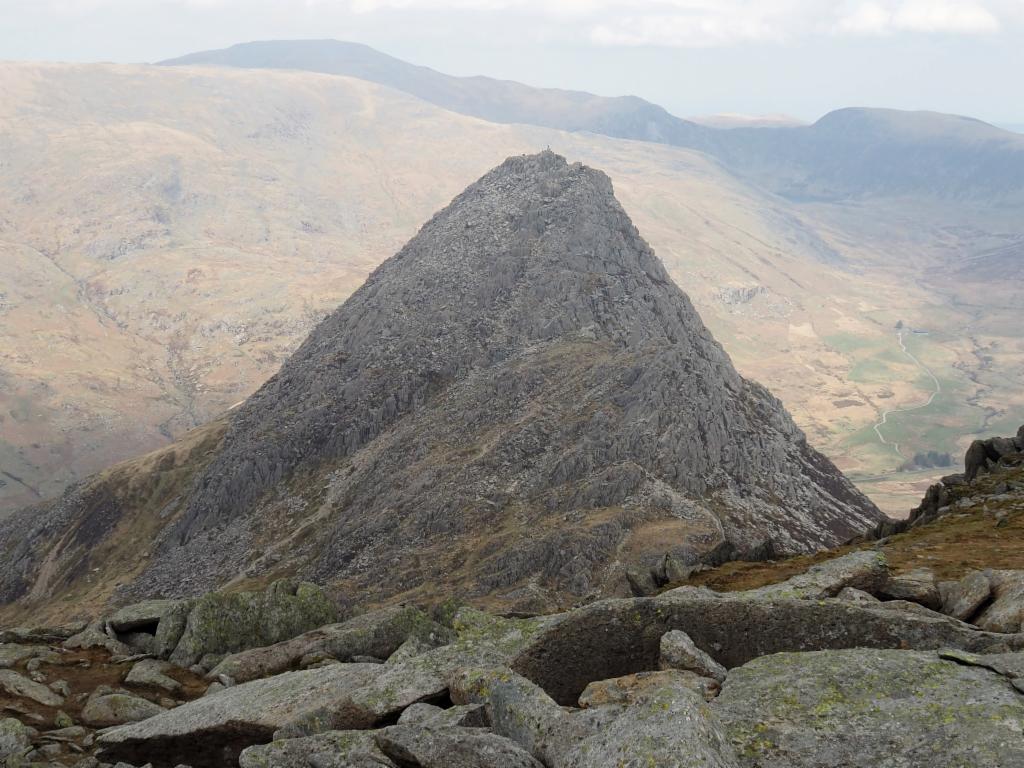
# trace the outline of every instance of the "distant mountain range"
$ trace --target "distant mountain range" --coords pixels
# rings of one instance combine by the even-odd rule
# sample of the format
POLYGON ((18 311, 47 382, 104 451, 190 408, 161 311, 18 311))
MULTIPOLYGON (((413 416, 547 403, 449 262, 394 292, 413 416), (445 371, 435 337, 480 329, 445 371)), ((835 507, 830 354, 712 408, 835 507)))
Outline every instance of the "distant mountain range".
POLYGON ((614 137, 662 143, 699 150, 713 156, 735 172, 776 193, 797 200, 833 200, 886 196, 923 195, 953 200, 978 199, 1003 202, 1024 200, 1024 136, 969 118, 934 113, 852 108, 834 111, 810 126, 750 127, 722 128, 677 118, 659 106, 634 96, 607 98, 583 92, 535 88, 515 82, 482 77, 455 77, 405 62, 360 44, 330 40, 252 42, 164 61, 165 65, 202 65, 303 70, 356 77, 392 87, 449 110, 501 123, 524 123, 572 131, 588 131, 614 137))

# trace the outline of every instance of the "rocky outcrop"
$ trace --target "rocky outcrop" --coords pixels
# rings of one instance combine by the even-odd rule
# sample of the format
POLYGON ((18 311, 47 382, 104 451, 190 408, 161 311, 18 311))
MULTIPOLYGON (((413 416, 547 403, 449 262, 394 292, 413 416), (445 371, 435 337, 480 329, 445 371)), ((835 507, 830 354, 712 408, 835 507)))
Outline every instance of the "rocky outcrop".
POLYGON ((104 732, 97 740, 105 757, 141 764, 147 762, 171 766, 181 763, 198 768, 212 768, 236 761, 242 749, 250 745, 270 741, 276 731, 296 722, 314 711, 332 705, 377 673, 378 664, 346 664, 312 670, 291 672, 229 688, 134 724, 104 732))
POLYGON ((740 765, 746 768, 872 768, 882 766, 957 768, 961 766, 1008 766, 1024 764, 1024 744, 1019 735, 1024 727, 1024 698, 994 672, 940 659, 937 654, 908 651, 854 649, 811 653, 784 653, 758 658, 732 671, 713 707, 736 746, 740 765))
POLYGON ((278 581, 262 592, 211 593, 198 600, 190 610, 181 636, 169 659, 180 666, 191 666, 208 654, 220 655, 277 642, 330 622, 337 612, 321 589, 313 584, 278 581))
POLYGON ((360 656, 387 659, 412 637, 437 646, 450 632, 432 621, 417 608, 397 606, 367 613, 339 624, 324 626, 273 645, 255 648, 228 656, 208 674, 212 680, 224 674, 237 682, 245 682, 299 667, 306 660, 312 661, 326 658, 346 662, 360 656))
MULTIPOLYGON (((367 603, 448 593, 491 595, 507 607, 552 610, 591 596, 626 594, 626 567, 656 568, 669 581, 694 557, 718 551, 732 557, 817 551, 874 527, 883 516, 826 458, 812 449, 777 399, 739 374, 616 200, 606 175, 545 152, 508 160, 462 193, 315 330, 280 371, 243 405, 229 413, 226 436, 206 444, 193 484, 161 505, 157 540, 141 543, 152 553, 141 576, 120 588, 117 600, 193 595, 239 578, 279 571, 338 585, 367 603)), ((61 503, 35 513, 31 537, 0 526, 0 597, 28 593, 52 548, 88 515, 91 531, 109 531, 135 508, 112 491, 93 490, 95 498, 79 499, 74 490, 61 503)), ((59 550, 53 552, 60 573, 75 571, 59 550)))

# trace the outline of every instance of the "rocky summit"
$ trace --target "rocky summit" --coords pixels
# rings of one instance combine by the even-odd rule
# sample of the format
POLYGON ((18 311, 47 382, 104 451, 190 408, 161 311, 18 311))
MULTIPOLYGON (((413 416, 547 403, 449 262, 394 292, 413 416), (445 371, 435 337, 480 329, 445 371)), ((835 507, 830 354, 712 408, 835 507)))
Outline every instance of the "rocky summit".
POLYGON ((191 596, 238 580, 293 575, 327 584, 354 600, 372 604, 400 595, 428 598, 454 593, 525 610, 564 606, 589 596, 641 593, 708 558, 716 560, 810 552, 833 546, 877 525, 884 517, 826 458, 810 447, 777 398, 739 374, 616 200, 605 174, 544 152, 510 159, 465 190, 316 329, 274 377, 220 423, 174 448, 86 482, 55 503, 21 513, 0 528, 0 593, 7 600, 43 600, 62 593, 88 595, 90 600, 191 596))

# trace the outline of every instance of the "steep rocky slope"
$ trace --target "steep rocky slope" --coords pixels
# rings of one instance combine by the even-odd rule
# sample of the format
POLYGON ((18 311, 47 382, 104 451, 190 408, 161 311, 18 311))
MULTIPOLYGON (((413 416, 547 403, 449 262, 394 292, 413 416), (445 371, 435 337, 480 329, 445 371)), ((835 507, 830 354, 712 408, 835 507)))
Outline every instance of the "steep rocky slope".
MULTIPOLYGON (((549 153, 511 158, 460 195, 316 329, 274 377, 230 416, 222 441, 191 467, 196 477, 187 493, 159 507, 159 529, 143 544, 147 552, 122 589, 136 595, 195 593, 249 574, 298 573, 333 583, 364 601, 455 591, 510 603, 553 604, 625 588, 623 566, 674 555, 689 563, 726 540, 740 553, 770 542, 778 552, 802 552, 836 544, 876 523, 882 514, 807 442, 775 397, 739 375, 615 199, 607 176, 549 153)), ((89 483, 46 510, 27 539, 24 525, 41 512, 22 512, 0 530, 7 556, 2 582, 5 599, 108 590, 111 583, 81 575, 109 567, 89 548, 89 536, 102 538, 155 503, 150 497, 125 502, 89 483)), ((150 464, 178 467, 177 454, 150 464)))

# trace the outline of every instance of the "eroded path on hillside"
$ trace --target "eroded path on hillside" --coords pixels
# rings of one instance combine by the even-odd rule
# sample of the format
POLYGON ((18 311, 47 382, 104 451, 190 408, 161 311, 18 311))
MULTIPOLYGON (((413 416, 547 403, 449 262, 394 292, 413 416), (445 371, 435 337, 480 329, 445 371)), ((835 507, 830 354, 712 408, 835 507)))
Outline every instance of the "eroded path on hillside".
POLYGON ((929 368, 908 350, 903 339, 903 329, 896 331, 897 341, 903 353, 923 372, 930 378, 934 385, 934 389, 925 401, 914 405, 900 407, 884 411, 880 421, 875 424, 873 428, 881 443, 892 448, 901 458, 906 458, 900 448, 898 442, 887 440, 880 429, 887 424, 890 415, 898 413, 904 413, 922 409, 931 405, 936 397, 942 392, 941 383, 929 368))

